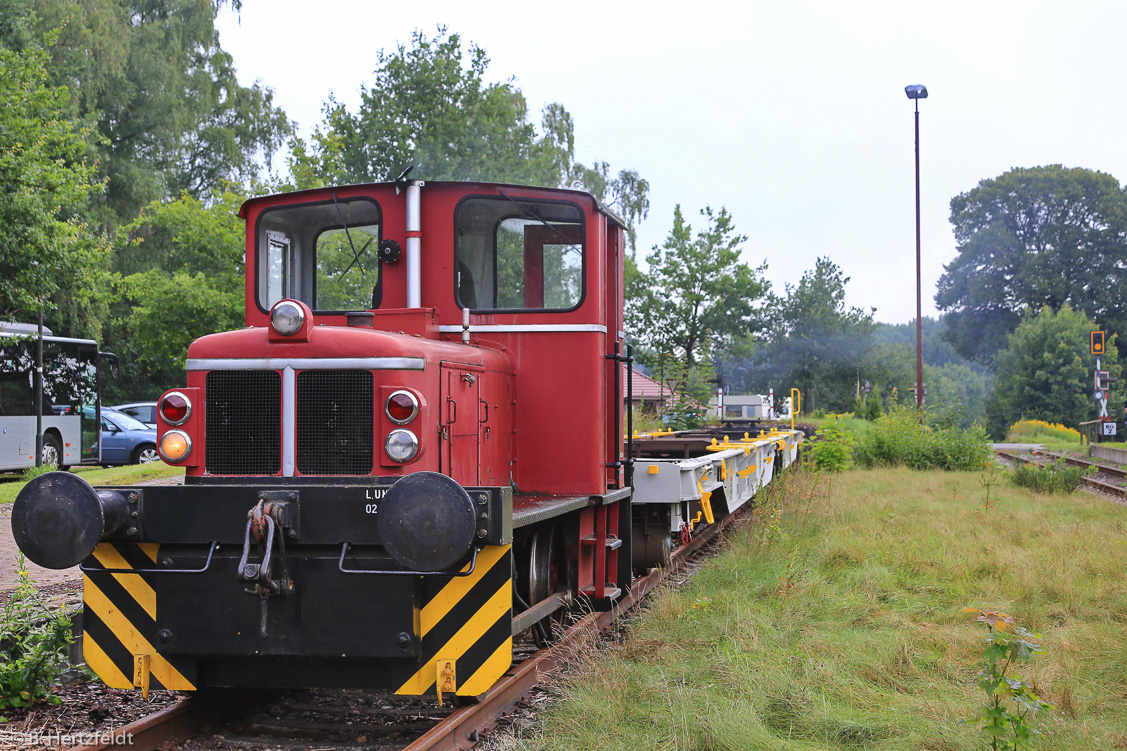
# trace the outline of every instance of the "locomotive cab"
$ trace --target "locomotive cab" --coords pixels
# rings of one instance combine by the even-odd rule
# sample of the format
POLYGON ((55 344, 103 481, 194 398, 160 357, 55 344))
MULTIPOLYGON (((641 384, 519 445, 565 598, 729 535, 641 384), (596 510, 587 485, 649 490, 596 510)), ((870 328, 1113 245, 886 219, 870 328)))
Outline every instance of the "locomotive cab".
POLYGON ((98 489, 46 475, 29 485, 15 507, 31 559, 60 567, 80 562, 84 575, 84 650, 88 664, 112 687, 295 686, 381 687, 402 693, 480 694, 510 667, 513 635, 534 627, 545 635, 544 620, 579 596, 607 608, 630 583, 630 507, 620 424, 621 392, 623 223, 585 192, 487 184, 400 182, 294 192, 249 200, 239 212, 246 221, 246 328, 202 337, 188 348, 186 384, 163 394, 158 407, 158 441, 163 460, 186 469, 184 486, 98 489))

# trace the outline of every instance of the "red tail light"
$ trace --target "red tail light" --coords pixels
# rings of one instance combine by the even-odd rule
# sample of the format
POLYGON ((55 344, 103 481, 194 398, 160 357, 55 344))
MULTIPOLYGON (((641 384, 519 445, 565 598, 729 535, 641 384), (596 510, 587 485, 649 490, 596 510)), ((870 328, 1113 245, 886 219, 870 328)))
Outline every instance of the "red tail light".
POLYGON ((158 406, 158 411, 165 422, 173 426, 177 426, 183 424, 191 414, 191 401, 184 395, 178 392, 171 392, 163 396, 158 406))
POLYGON ((419 407, 418 399, 410 391, 400 390, 389 395, 385 408, 387 415, 392 422, 401 425, 406 424, 413 420, 418 413, 419 407))

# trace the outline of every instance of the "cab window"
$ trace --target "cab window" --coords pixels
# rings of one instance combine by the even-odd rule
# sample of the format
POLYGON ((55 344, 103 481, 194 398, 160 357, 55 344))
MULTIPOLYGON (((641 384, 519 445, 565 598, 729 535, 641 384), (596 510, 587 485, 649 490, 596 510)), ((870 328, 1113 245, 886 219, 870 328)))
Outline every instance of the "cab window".
POLYGON ((341 312, 365 310, 378 307, 380 302, 380 267, 377 250, 380 238, 381 220, 378 204, 368 198, 353 198, 305 205, 281 207, 264 211, 259 219, 256 232, 257 262, 257 295, 260 308, 267 310, 281 298, 301 299, 317 312, 341 312))
POLYGON ((489 197, 465 199, 456 209, 455 226, 456 258, 454 283, 459 306, 473 310, 571 310, 582 304, 584 290, 584 235, 583 214, 577 206, 567 203, 489 197))

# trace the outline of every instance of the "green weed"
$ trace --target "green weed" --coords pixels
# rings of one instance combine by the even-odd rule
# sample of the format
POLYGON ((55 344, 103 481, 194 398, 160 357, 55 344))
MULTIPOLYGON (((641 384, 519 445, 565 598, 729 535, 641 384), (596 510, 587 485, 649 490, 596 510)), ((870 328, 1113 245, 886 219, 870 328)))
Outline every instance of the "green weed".
POLYGON ((987 470, 980 477, 980 484, 984 492, 982 500, 982 505, 983 511, 989 511, 994 508, 995 502, 994 490, 1000 481, 998 466, 992 463, 987 470))
POLYGON ((8 601, 0 610, 0 707, 25 707, 42 700, 58 703, 58 699, 51 694, 51 688, 63 671, 67 670, 67 648, 72 640, 70 618, 61 610, 52 610, 29 576, 22 553, 18 559, 19 580, 8 601))
POLYGON ((24 469, 21 476, 23 482, 27 482, 36 477, 51 471, 55 471, 58 469, 56 465, 52 464, 47 464, 37 467, 34 466, 24 469))
POLYGON ((986 664, 978 676, 978 685, 987 695, 987 704, 975 718, 983 722, 982 730, 987 737, 991 751, 1019 751, 1030 748, 1033 737, 1040 733, 1031 723, 1040 713, 1053 709, 1052 705, 1038 697, 1029 685, 1013 676, 1011 670, 1017 662, 1030 660, 1034 654, 1043 653, 1042 646, 1034 641, 1038 636, 1015 624, 1013 617, 999 611, 966 608, 964 612, 976 614, 975 620, 987 626, 988 634, 983 656, 986 664))

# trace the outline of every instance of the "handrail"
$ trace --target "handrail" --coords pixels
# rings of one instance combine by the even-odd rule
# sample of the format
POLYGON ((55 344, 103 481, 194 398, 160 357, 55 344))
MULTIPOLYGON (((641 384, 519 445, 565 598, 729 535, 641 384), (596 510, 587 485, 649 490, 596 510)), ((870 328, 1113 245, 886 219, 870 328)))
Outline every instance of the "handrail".
POLYGON ((206 572, 211 565, 215 551, 219 545, 219 541, 212 541, 204 567, 197 569, 168 569, 164 568, 146 569, 130 568, 118 569, 98 568, 88 567, 80 563, 79 568, 83 573, 140 574, 194 574, 206 572))
POLYGON ((370 570, 348 569, 344 568, 344 560, 352 543, 346 541, 342 547, 342 551, 338 563, 338 571, 347 574, 394 575, 427 576, 439 576, 462 577, 468 576, 474 573, 479 549, 474 546, 469 569, 465 571, 454 572, 438 571, 383 570, 370 570))

